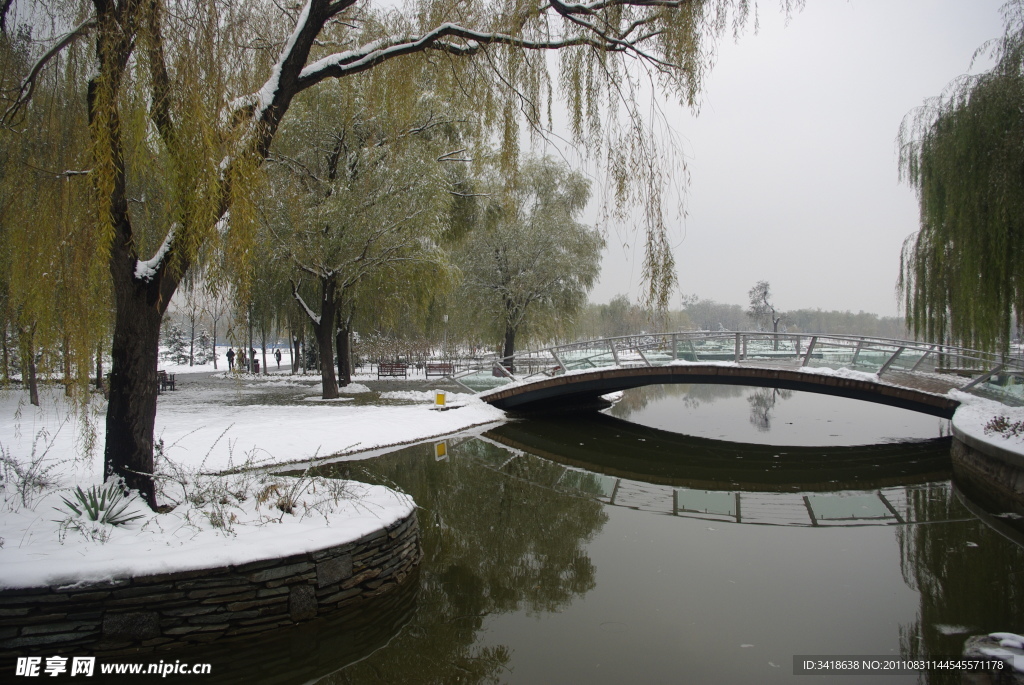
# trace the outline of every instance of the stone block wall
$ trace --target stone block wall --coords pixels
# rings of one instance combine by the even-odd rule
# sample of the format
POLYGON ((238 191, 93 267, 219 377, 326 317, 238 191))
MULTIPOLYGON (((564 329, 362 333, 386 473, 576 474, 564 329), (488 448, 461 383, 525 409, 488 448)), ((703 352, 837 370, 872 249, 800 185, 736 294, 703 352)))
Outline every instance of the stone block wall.
POLYGON ((0 656, 85 652, 91 655, 134 653, 174 648, 274 630, 323 615, 386 592, 402 584, 422 558, 415 512, 394 524, 349 543, 302 554, 230 566, 66 586, 0 590, 0 656))
POLYGON ((962 434, 954 428, 955 438, 952 445, 951 455, 955 478, 958 485, 963 485, 984 492, 987 506, 1024 515, 1024 463, 1021 457, 995 446, 962 434))

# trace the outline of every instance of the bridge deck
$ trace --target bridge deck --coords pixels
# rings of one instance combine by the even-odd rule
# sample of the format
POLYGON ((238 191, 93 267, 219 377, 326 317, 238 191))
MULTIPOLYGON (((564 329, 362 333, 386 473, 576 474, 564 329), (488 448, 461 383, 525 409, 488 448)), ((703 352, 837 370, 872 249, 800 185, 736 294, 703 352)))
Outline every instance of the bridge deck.
POLYGON ((473 390, 483 390, 480 398, 503 409, 521 411, 548 411, 568 405, 582 406, 595 403, 602 394, 644 385, 670 383, 709 383, 766 386, 831 394, 897 406, 949 418, 959 403, 947 396, 951 390, 958 389, 986 396, 1009 405, 1024 405, 1024 360, 960 348, 905 341, 846 336, 809 336, 757 333, 697 332, 633 336, 577 343, 520 354, 460 374, 456 379, 473 390))

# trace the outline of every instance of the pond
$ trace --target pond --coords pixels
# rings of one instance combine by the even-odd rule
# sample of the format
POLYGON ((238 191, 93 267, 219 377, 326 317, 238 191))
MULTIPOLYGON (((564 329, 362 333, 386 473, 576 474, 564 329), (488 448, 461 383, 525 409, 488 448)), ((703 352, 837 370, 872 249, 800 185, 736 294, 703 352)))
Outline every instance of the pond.
MULTIPOLYGON (((933 418, 841 399, 752 389, 678 386, 629 391, 609 413, 562 419, 517 421, 446 439, 444 456, 433 443, 408 447, 371 459, 338 462, 322 467, 322 474, 383 482, 412 493, 418 503, 424 558, 413 591, 361 612, 360 626, 381 618, 375 633, 343 619, 289 632, 248 652, 264 682, 381 683, 569 682, 720 683, 863 682, 863 677, 793 676, 795 655, 878 655, 930 657, 959 655, 968 634, 1024 629, 1024 549, 1000 523, 959 492, 951 478, 947 425, 933 418)), ((871 683, 917 683, 917 673, 871 677, 871 683)), ((960 683, 959 673, 930 672, 922 682, 960 683)))

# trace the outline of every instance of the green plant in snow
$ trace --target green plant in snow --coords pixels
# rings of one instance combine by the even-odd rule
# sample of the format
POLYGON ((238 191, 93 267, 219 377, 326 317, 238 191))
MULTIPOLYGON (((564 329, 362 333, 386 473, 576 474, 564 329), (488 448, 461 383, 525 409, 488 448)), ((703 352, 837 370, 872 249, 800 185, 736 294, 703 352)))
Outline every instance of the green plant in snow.
POLYGON ((126 511, 135 499, 125 497, 122 483, 118 481, 111 481, 102 486, 94 485, 87 490, 83 490, 81 486, 77 486, 73 492, 74 501, 62 496, 63 503, 72 513, 72 517, 96 522, 105 525, 117 526, 126 524, 142 517, 142 515, 126 511))

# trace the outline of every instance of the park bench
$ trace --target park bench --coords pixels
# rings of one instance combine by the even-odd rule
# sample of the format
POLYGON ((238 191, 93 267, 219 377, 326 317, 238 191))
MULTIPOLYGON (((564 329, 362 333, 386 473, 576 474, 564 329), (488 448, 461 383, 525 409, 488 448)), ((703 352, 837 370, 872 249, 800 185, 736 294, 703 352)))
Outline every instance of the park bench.
POLYGON ((425 368, 425 373, 426 377, 437 376, 449 376, 454 374, 454 364, 449 362, 427 362, 425 368))
POLYGON ((175 390, 175 374, 170 374, 162 370, 157 371, 158 392, 162 392, 168 390, 175 390))
POLYGON ((378 364, 378 379, 385 376, 394 377, 399 377, 407 378, 407 372, 408 366, 406 363, 396 362, 382 362, 378 364))

